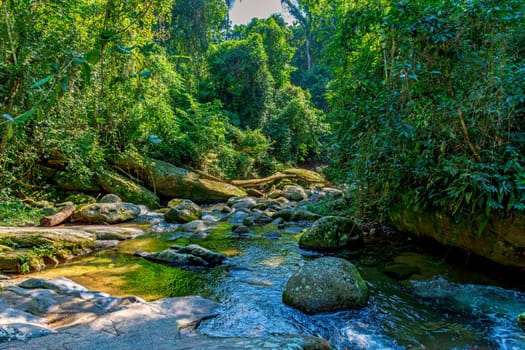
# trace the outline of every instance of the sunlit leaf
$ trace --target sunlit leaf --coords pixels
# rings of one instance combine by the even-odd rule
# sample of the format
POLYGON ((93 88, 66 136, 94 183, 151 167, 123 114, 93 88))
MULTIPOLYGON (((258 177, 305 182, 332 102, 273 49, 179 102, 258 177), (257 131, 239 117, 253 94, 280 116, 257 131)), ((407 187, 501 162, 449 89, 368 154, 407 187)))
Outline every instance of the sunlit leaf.
POLYGON ((31 89, 35 88, 39 88, 49 82, 53 77, 53 75, 50 75, 46 77, 37 82, 30 86, 31 89))
POLYGON ((7 131, 5 135, 6 139, 6 140, 10 140, 13 137, 14 133, 13 127, 10 124, 7 129, 7 131))

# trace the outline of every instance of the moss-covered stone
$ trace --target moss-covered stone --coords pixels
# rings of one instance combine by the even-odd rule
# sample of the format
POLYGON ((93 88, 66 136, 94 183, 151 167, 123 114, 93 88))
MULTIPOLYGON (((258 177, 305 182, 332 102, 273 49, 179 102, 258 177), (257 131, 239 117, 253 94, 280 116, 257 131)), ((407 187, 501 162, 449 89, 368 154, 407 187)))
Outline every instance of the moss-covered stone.
POLYGON ((349 262, 343 259, 331 257, 325 257, 308 262, 288 280, 283 293, 283 302, 304 312, 310 314, 348 309, 354 309, 366 306, 368 299, 368 288, 355 266, 349 262))
POLYGON ((77 232, 67 229, 45 230, 39 231, 32 228, 0 228, 0 244, 11 247, 11 251, 0 252, 0 271, 3 273, 21 273, 41 270, 48 263, 55 265, 59 262, 67 259, 93 251, 95 244, 95 235, 85 232, 77 232))
POLYGON ((101 187, 107 192, 118 195, 122 200, 126 202, 145 205, 150 208, 157 208, 159 205, 159 198, 155 193, 125 177, 109 170, 104 170, 99 172, 98 177, 98 181, 101 187))
POLYGON ((167 205, 171 207, 165 214, 165 220, 169 222, 178 223, 186 223, 192 221, 201 219, 202 213, 202 209, 198 205, 193 202, 189 200, 179 200, 175 206, 175 201, 169 201, 171 202, 167 205))
POLYGON ((137 205, 130 203, 93 203, 95 204, 90 204, 79 207, 73 214, 73 220, 81 223, 100 224, 105 223, 112 224, 121 223, 132 219, 140 215, 141 209, 137 205))
POLYGON ((360 247, 363 243, 363 234, 360 228, 351 220, 343 217, 327 216, 316 221, 301 237, 299 241, 300 248, 316 250, 334 250, 346 248, 360 247))
POLYGON ((519 314, 516 319, 521 328, 525 331, 525 312, 519 314))
POLYGON ((247 196, 246 191, 230 184, 201 177, 199 174, 173 165, 163 161, 151 159, 141 159, 120 158, 112 160, 122 168, 129 169, 133 171, 137 176, 143 180, 148 188, 153 189, 160 195, 166 198, 182 198, 189 199, 198 203, 211 203, 224 201, 233 196, 247 196))
POLYGON ((487 258, 502 265, 525 268, 525 217, 514 217, 506 219, 495 217, 487 218, 483 215, 476 217, 469 218, 458 215, 454 216, 434 211, 414 210, 401 203, 390 209, 389 216, 396 229, 403 232, 408 232, 418 236, 431 237, 441 244, 457 247, 487 258))

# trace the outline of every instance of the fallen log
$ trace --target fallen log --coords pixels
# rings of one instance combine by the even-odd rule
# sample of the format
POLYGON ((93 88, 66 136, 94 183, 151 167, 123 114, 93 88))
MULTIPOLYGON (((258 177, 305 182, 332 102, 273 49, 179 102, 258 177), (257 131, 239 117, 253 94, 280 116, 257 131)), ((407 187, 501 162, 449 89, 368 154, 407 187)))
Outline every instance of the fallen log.
POLYGON ((306 183, 317 184, 322 184, 324 185, 328 183, 321 175, 315 172, 302 169, 297 169, 288 169, 284 170, 284 173, 277 173, 268 177, 263 178, 259 179, 241 180, 232 180, 231 183, 233 185, 244 188, 257 188, 262 187, 280 180, 287 179, 292 179, 306 183))
POLYGON ((74 205, 66 205, 62 210, 57 213, 56 214, 44 217, 40 220, 40 226, 45 227, 50 227, 58 225, 62 223, 70 217, 74 213, 75 209, 76 209, 74 205))
POLYGON ((246 188, 262 187, 266 185, 283 179, 289 179, 298 177, 292 174, 282 174, 278 173, 268 177, 259 179, 241 180, 231 180, 231 184, 235 186, 246 188))

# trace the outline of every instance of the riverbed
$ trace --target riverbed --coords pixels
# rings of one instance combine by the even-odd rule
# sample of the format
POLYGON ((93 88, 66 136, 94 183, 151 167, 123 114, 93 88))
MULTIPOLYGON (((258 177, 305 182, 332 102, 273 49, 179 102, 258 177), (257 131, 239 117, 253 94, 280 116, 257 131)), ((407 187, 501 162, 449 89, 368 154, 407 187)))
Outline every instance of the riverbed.
MULTIPOLYGON (((525 310, 525 294, 520 283, 506 283, 490 274, 448 257, 440 250, 430 251, 399 237, 367 237, 365 249, 355 252, 343 252, 342 255, 355 264, 370 288, 370 299, 368 305, 362 309, 309 316, 284 304, 281 299, 282 292, 289 277, 308 260, 317 258, 321 255, 299 249, 296 241, 308 223, 290 225, 284 230, 279 230, 272 224, 252 230, 251 234, 240 237, 232 233, 230 224, 220 222, 211 230, 189 237, 173 233, 169 225, 159 224, 146 235, 133 240, 123 242, 116 248, 35 274, 42 277, 65 276, 91 289, 106 292, 117 296, 136 295, 148 300, 174 296, 199 295, 213 299, 220 303, 219 316, 202 322, 195 332, 212 336, 231 337, 235 336, 252 337, 281 334, 306 334, 319 336, 328 340, 335 349, 486 349, 525 350, 525 332, 518 326, 515 317, 525 310), (185 270, 153 263, 132 255, 138 249, 158 251, 173 245, 195 243, 226 255, 228 259, 226 266, 209 270, 185 270), (385 273, 385 265, 407 265, 412 274, 399 278, 385 273)), ((220 215, 210 211, 207 215, 220 215)))

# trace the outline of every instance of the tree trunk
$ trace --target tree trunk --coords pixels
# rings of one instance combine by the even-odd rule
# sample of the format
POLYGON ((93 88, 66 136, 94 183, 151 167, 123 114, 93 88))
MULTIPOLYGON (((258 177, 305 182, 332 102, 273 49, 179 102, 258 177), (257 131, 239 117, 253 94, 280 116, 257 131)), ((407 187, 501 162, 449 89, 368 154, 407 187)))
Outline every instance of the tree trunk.
POLYGON ((74 205, 67 205, 66 207, 59 212, 53 215, 47 216, 41 219, 40 222, 40 226, 46 227, 50 227, 58 225, 62 223, 70 217, 76 209, 74 205))

